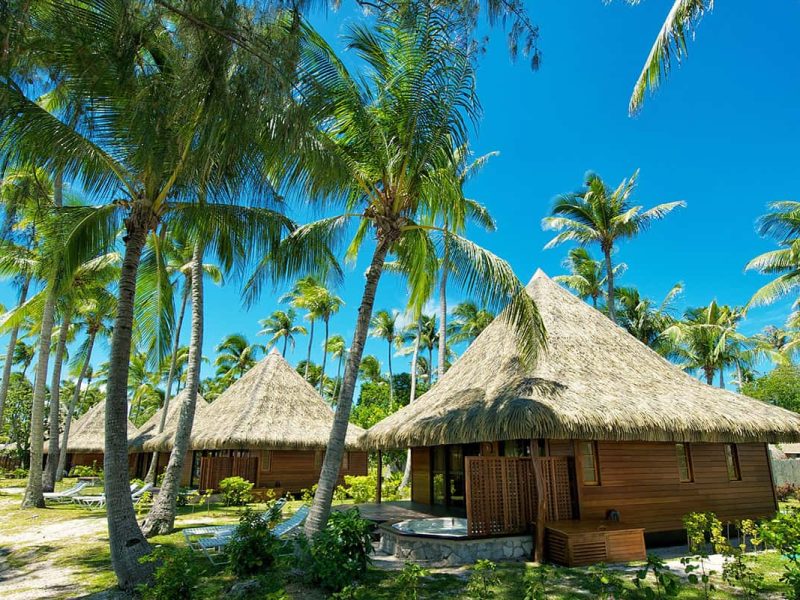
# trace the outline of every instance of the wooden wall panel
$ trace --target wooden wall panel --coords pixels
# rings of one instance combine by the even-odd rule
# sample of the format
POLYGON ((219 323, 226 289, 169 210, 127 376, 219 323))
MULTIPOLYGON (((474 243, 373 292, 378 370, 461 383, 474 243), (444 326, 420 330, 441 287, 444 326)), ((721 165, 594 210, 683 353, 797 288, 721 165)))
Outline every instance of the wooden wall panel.
POLYGON ((412 472, 411 483, 412 487, 411 494, 412 501, 424 504, 432 504, 431 491, 431 471, 430 448, 426 447, 411 448, 411 468, 412 472))
POLYGON ((766 517, 776 511, 766 444, 737 444, 741 471, 741 481, 728 481, 723 444, 702 443, 690 444, 694 482, 679 483, 677 456, 674 443, 630 442, 609 442, 599 441, 600 486, 584 485, 578 481, 581 519, 603 519, 609 510, 619 510, 621 519, 625 524, 645 527, 647 531, 663 531, 681 529, 683 516, 691 512, 711 511, 724 520, 766 517))

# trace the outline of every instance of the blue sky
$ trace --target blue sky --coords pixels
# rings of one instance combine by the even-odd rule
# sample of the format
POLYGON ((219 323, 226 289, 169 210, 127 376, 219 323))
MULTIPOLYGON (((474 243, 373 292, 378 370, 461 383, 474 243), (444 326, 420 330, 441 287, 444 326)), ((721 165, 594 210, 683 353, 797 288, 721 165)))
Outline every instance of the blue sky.
MULTIPOLYGON (((636 117, 628 117, 627 106, 631 88, 671 2, 650 0, 634 7, 622 1, 572 0, 568 2, 528 2, 529 13, 540 28, 543 59, 540 71, 532 72, 524 59, 515 64, 509 58, 502 29, 486 30, 491 39, 479 66, 478 89, 484 116, 472 139, 475 153, 501 152, 468 187, 469 195, 487 205, 499 224, 497 233, 469 232, 473 239, 509 261, 520 278, 527 281, 539 266, 551 275, 560 274, 567 247, 543 251, 550 236, 539 226, 555 195, 579 188, 584 173, 591 168, 613 185, 639 168, 641 181, 633 200, 644 205, 682 199, 688 204, 633 241, 622 244, 615 259, 630 266, 621 283, 638 286, 644 294, 660 299, 677 280, 686 284, 679 306, 707 304, 713 297, 726 304, 744 304, 767 279, 743 270, 748 259, 774 246, 756 235, 754 224, 771 200, 795 199, 800 179, 796 165, 800 123, 800 81, 796 76, 800 47, 792 43, 800 16, 800 3, 721 3, 701 22, 686 62, 673 70, 667 82, 636 117)), ((220 289, 208 284, 204 355, 212 357, 214 347, 227 333, 240 332, 255 340, 259 321, 278 307, 277 298, 285 289, 264 296, 252 310, 241 309, 240 292, 235 283, 220 289)), ((332 320, 331 331, 351 338, 365 270, 364 258, 349 267, 339 292, 347 306, 332 320)), ((313 17, 322 34, 333 44, 347 23, 361 17, 353 7, 313 17)), ((787 302, 752 311, 742 330, 751 334, 769 324, 782 324, 789 310, 787 302)), ((382 279, 375 308, 404 309, 405 288, 396 278, 382 279)), ((386 346, 372 339, 366 349, 385 362, 386 346)), ((291 362, 304 358, 306 339, 300 338, 291 362)), ((0 302, 14 303, 11 288, 3 283, 0 302)), ((450 295, 451 304, 462 297, 455 288, 450 295)), ((315 341, 315 361, 321 359, 320 344, 315 341)), ((298 217, 303 213, 293 207, 291 215, 298 217)))

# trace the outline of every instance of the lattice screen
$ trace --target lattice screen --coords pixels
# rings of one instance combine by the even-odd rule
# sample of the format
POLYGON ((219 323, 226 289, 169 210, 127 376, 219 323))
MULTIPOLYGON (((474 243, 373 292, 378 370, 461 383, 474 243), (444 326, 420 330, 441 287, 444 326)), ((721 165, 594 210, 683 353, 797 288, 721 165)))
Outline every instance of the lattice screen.
POLYGON ((548 520, 572 519, 572 501, 571 497, 568 459, 564 457, 537 458, 517 457, 467 457, 465 461, 467 518, 469 535, 487 536, 519 533, 530 530, 532 523, 535 519, 537 496, 532 459, 542 462, 548 520))

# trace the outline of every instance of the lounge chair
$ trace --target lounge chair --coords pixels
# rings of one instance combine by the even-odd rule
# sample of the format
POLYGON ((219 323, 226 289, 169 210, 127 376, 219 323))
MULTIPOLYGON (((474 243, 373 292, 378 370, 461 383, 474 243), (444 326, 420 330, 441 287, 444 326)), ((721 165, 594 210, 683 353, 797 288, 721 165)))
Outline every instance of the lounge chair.
MULTIPOLYGON (((224 550, 227 545, 235 536, 235 528, 233 531, 219 536, 201 538, 196 543, 212 564, 217 565, 224 563, 226 559, 224 550)), ((272 531, 273 535, 282 541, 286 542, 294 536, 308 515, 309 509, 308 505, 303 505, 287 520, 277 524, 272 531)))
MULTIPOLYGON (((189 528, 183 530, 183 534, 188 546, 194 550, 201 551, 202 549, 198 543, 199 539, 211 537, 211 538, 222 537, 232 534, 239 524, 229 524, 231 525, 208 526, 189 528)), ((280 497, 262 516, 269 522, 280 518, 283 508, 286 503, 286 499, 280 497)))
MULTIPOLYGON (((75 503, 84 506, 91 508, 103 508, 106 502, 106 498, 105 494, 94 496, 77 496, 72 498, 75 503)), ((148 492, 153 488, 152 484, 146 484, 142 487, 138 489, 138 484, 131 484, 131 497, 135 504, 144 493, 148 492)))
POLYGON ((88 481, 79 481, 72 487, 66 490, 59 492, 47 492, 43 494, 45 501, 50 501, 60 503, 70 502, 74 496, 76 496, 85 488, 90 485, 88 481))

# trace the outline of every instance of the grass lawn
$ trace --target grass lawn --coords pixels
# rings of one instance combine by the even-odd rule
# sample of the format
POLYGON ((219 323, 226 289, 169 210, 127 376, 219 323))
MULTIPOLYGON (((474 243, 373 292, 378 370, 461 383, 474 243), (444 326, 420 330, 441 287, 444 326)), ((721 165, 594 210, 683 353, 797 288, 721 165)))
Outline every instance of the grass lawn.
MULTIPOLYGON (((111 570, 104 510, 87 509, 71 505, 57 505, 51 508, 23 511, 19 509, 20 495, 2 489, 22 487, 23 480, 0 480, 0 597, 7 599, 93 597, 97 599, 119 597, 114 590, 115 579, 111 570)), ((151 542, 155 547, 180 548, 185 546, 180 529, 197 525, 235 523, 242 509, 214 504, 209 506, 179 507, 178 530, 172 534, 153 538, 151 542)), ((342 597, 367 600, 402 600, 409 597, 410 586, 398 570, 384 570, 371 566, 362 583, 342 597)), ((419 582, 419 599, 465 599, 477 597, 468 593, 467 584, 472 571, 465 567, 457 569, 431 569, 419 582)), ((548 598, 557 599, 598 597, 592 591, 592 573, 586 569, 557 568, 550 571, 547 586, 548 598)), ((288 563, 272 572, 263 589, 277 592, 272 597, 265 594, 256 597, 312 600, 329 597, 326 593, 304 583, 293 569, 296 565, 288 563)), ((502 563, 497 565, 497 579, 487 587, 492 598, 523 599, 527 580, 539 568, 531 563, 502 563)), ((785 598, 788 590, 779 580, 786 560, 774 551, 754 555, 750 560, 755 569, 765 576, 764 598, 785 598)), ((200 590, 202 598, 223 598, 235 580, 223 567, 214 567, 201 557, 197 558, 205 571, 200 590)), ((715 599, 739 597, 716 574, 713 578, 717 588, 710 596, 715 599)), ((636 565, 615 571, 631 589, 636 565)), ((678 598, 691 599, 704 597, 700 588, 685 588, 678 598)), ((70 487, 74 480, 64 480, 58 488, 70 487)), ((301 502, 289 503, 289 510, 296 508, 301 502)))

